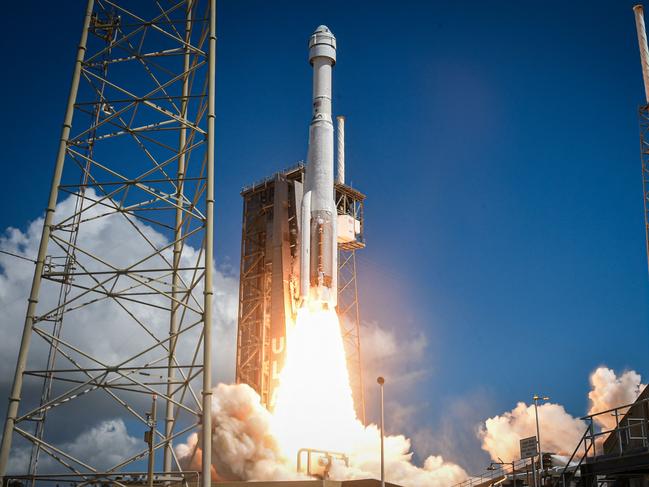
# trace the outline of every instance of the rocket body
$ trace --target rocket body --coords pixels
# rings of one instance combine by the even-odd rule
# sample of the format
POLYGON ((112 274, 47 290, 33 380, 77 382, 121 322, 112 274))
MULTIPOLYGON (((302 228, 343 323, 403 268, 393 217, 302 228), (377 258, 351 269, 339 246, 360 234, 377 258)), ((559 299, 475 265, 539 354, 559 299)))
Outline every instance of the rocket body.
POLYGON ((300 285, 302 302, 319 303, 324 307, 335 308, 337 297, 337 237, 336 228, 337 212, 334 200, 334 132, 332 114, 332 70, 336 60, 336 39, 326 26, 319 26, 309 39, 309 61, 313 68, 313 109, 309 132, 307 162, 301 211, 301 254, 300 285))

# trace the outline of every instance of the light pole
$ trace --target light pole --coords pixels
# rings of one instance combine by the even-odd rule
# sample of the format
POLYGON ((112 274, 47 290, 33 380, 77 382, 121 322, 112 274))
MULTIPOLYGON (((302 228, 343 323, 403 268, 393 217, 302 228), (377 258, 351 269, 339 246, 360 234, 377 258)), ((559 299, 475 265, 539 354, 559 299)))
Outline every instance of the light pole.
POLYGON ((378 377, 377 382, 380 387, 380 442, 381 464, 381 474, 380 472, 381 487, 385 487, 384 457, 384 387, 385 379, 382 377, 378 377))
POLYGON ((541 484, 541 477, 543 457, 541 446, 540 429, 539 425, 538 406, 538 401, 548 401, 550 398, 547 396, 535 394, 533 397, 535 411, 535 415, 537 436, 537 448, 538 452, 539 462, 538 476, 539 484, 541 484))
POLYGON ((516 486, 516 475, 515 462, 514 460, 510 463, 505 463, 499 456, 499 462, 491 462, 489 466, 485 469, 491 471, 496 470, 496 465, 499 465, 501 470, 503 470, 503 474, 506 479, 506 473, 504 470, 504 465, 509 465, 511 464, 512 468, 512 483, 514 487, 516 486))

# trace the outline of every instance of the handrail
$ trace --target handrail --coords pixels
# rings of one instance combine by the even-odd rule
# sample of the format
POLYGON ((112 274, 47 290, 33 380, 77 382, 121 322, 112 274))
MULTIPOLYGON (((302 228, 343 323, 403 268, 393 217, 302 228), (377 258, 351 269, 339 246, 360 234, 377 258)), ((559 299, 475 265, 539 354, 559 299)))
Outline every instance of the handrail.
POLYGON ((589 420, 597 416, 608 413, 617 411, 621 409, 629 408, 649 401, 649 397, 644 399, 635 401, 635 402, 613 408, 584 416, 579 419, 584 420, 589 420))
POLYGON ((525 459, 521 459, 508 463, 501 463, 501 468, 491 471, 487 474, 481 474, 478 476, 471 476, 464 480, 450 487, 471 487, 483 484, 489 481, 497 482, 499 477, 505 477, 509 474, 513 474, 518 475, 527 472, 527 468, 530 463, 527 458, 525 459))
POLYGON ((304 161, 298 161, 298 163, 296 164, 278 171, 276 171, 271 175, 256 181, 251 184, 247 185, 242 188, 241 193, 245 193, 273 180, 276 175, 280 175, 290 173, 298 170, 306 166, 305 165, 304 161))
POLYGON ((552 485, 552 487, 556 487, 561 479, 565 487, 565 475, 569 468, 574 467, 573 470, 576 471, 576 469, 580 467, 585 457, 586 458, 591 447, 595 444, 592 436, 593 435, 589 436, 589 432, 594 428, 592 422, 587 426, 586 430, 582 436, 574 451, 566 463, 563 469, 552 485), (573 466, 571 463, 575 457, 580 448, 583 442, 584 443, 585 453, 579 460, 577 464, 573 466), (586 446, 586 439, 591 437, 591 442, 589 446, 586 446))

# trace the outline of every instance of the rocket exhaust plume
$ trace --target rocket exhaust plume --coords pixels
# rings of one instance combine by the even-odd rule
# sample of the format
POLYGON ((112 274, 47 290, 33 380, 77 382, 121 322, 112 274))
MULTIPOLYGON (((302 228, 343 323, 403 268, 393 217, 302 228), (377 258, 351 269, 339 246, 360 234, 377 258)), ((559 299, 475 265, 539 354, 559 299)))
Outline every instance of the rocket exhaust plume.
POLYGON ((332 110, 332 70, 336 60, 336 39, 326 26, 320 25, 311 36, 309 42, 309 61, 313 68, 313 114, 309 129, 309 137, 304 195, 301 206, 301 245, 300 292, 303 303, 319 304, 323 307, 332 309, 336 306, 337 296, 337 246, 336 223, 337 214, 334 199, 334 148, 332 110))

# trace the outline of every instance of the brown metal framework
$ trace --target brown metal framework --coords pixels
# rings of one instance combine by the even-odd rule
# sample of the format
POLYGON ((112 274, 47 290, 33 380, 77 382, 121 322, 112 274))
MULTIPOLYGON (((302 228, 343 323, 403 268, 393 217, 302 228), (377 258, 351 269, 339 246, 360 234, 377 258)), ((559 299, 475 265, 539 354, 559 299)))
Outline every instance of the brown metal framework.
POLYGON ((341 184, 336 184, 336 203, 338 214, 347 214, 359 221, 361 226, 359 236, 356 241, 338 245, 338 301, 337 308, 346 355, 347 363, 354 400, 358 417, 365 423, 365 404, 361 357, 360 318, 357 277, 356 251, 365 247, 363 227, 364 223, 363 215, 365 195, 348 186, 341 184))
MULTIPOLYGON (((21 478, 36 481, 65 479, 65 483, 126 482, 117 474, 142 467, 149 454, 145 445, 106 468, 81 457, 53 438, 49 424, 70 420, 75 411, 99 407, 124 420, 138 438, 143 428, 154 428, 153 451, 162 452, 161 473, 180 469, 171 442, 206 423, 202 436, 206 458, 210 458, 210 346, 212 302, 212 241, 214 140, 215 0, 154 0, 131 2, 124 0, 88 0, 80 42, 24 328, 0 454, 0 476, 5 476, 13 437, 18 448, 31 448, 29 471, 21 478), (98 228, 127 228, 130 254, 120 253, 120 246, 97 253, 91 237, 98 228), (89 332, 95 343, 111 343, 117 332, 112 325, 96 326, 93 317, 113 317, 125 346, 105 354, 88 342, 89 332), (145 416, 153 395, 165 405, 164 419, 153 425, 145 416), (38 399, 23 398, 21 391, 40 387, 38 399), (39 468, 46 456, 49 470, 41 475, 39 468), (38 296, 58 296, 53 301, 38 296)), ((209 465, 203 465, 202 485, 209 485, 209 465)))
POLYGON ((236 373, 237 383, 246 383, 258 392, 264 405, 271 408, 273 400, 272 396, 278 373, 282 366, 286 323, 294 317, 296 303, 292 299, 291 289, 297 289, 297 280, 291 281, 291 276, 296 268, 299 257, 297 246, 297 228, 296 181, 299 188, 303 173, 303 165, 281 172, 244 189, 242 195, 244 202, 242 233, 236 373))
MULTIPOLYGON (((285 324, 296 317, 299 284, 298 215, 304 172, 303 163, 296 166, 278 173, 243 189, 244 207, 243 211, 236 377, 237 383, 246 383, 258 392, 264 405, 272 409, 274 387, 277 383, 277 374, 283 364, 285 324), (279 194, 277 188, 285 188, 279 194)), ((361 362, 360 327, 355 251, 364 247, 363 236, 363 207, 365 195, 344 184, 336 184, 335 200, 339 214, 349 214, 361 223, 359 238, 355 241, 339 245, 338 294, 338 308, 353 393, 358 415, 364 422, 365 412, 361 362)))

